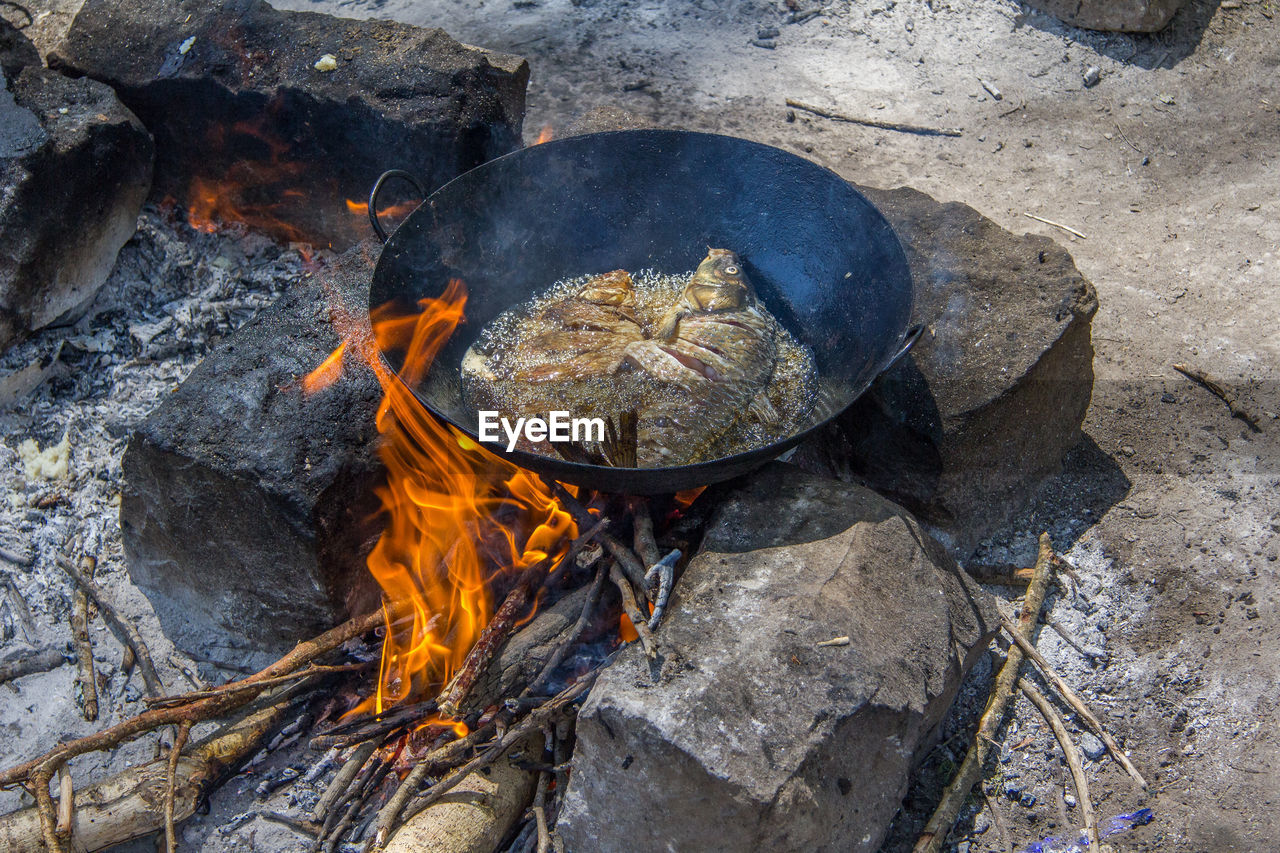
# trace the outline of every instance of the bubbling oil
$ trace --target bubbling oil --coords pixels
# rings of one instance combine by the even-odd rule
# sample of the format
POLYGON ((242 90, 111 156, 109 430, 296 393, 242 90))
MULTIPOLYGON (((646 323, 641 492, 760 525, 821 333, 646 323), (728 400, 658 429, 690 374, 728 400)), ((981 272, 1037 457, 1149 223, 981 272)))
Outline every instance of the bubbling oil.
MULTIPOLYGON (((464 403, 479 410, 495 410, 513 422, 519 417, 546 416, 549 411, 568 411, 573 418, 608 418, 618 425, 622 412, 637 410, 642 442, 648 412, 670 395, 670 386, 640 370, 608 370, 628 342, 653 337, 665 314, 678 302, 693 273, 673 274, 645 269, 632 274, 637 325, 622 320, 606 331, 573 333, 602 347, 577 358, 595 360, 590 378, 535 382, 513 377, 560 364, 574 355, 532 344, 541 336, 561 330, 549 310, 574 298, 593 275, 560 279, 540 295, 508 310, 490 322, 464 356, 462 366, 464 403)), ((742 453, 777 442, 810 426, 818 393, 817 373, 812 352, 761 305, 758 310, 772 329, 776 350, 773 371, 762 391, 777 414, 777 421, 765 422, 754 408, 745 407, 719 435, 689 435, 687 441, 704 449, 698 458, 682 460, 686 464, 742 453)), ((549 442, 532 443, 521 438, 519 449, 550 456, 559 456, 549 442)), ((718 405, 720 401, 710 398, 692 403, 693 407, 718 405)), ((582 444, 586 451, 599 451, 598 442, 587 441, 582 444)))

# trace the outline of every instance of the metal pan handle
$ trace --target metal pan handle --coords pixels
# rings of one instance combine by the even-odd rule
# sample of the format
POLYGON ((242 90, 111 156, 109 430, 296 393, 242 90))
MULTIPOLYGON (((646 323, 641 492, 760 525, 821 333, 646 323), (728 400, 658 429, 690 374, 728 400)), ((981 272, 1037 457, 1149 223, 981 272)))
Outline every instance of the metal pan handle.
POLYGON ((378 218, 378 198, 385 182, 392 178, 400 178, 410 183, 425 200, 426 194, 419 180, 409 172, 398 169, 393 169, 385 172, 379 176, 370 192, 368 204, 368 214, 373 230, 383 244, 389 239, 378 218))
POLYGON ((921 337, 925 327, 924 324, 917 324, 908 328, 898 351, 887 364, 881 372, 882 375, 894 367, 908 353, 921 337))

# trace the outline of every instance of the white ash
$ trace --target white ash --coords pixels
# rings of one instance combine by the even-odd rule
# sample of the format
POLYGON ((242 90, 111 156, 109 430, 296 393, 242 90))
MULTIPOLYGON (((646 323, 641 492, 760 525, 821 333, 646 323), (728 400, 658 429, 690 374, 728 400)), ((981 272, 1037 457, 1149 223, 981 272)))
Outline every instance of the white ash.
MULTIPOLYGON (((55 562, 60 555, 76 557, 75 542, 98 559, 96 577, 112 604, 142 632, 169 693, 191 689, 181 670, 196 666, 165 639, 147 601, 130 581, 124 563, 118 521, 122 457, 130 432, 201 360, 213 344, 253 316, 306 274, 309 263, 300 247, 284 247, 260 236, 230 231, 207 235, 148 207, 88 314, 72 327, 46 331, 0 356, 0 546, 0 629, 6 658, 49 647, 67 651, 67 662, 53 671, 26 676, 0 687, 0 766, 8 767, 34 757, 58 741, 99 731, 143 710, 141 678, 136 670, 127 678, 121 668, 122 647, 98 616, 92 620, 91 635, 99 681, 100 718, 91 724, 81 717, 69 620, 72 584, 55 562), (70 446, 67 476, 60 478, 29 477, 17 448, 32 439, 43 451, 66 436, 70 446)), ((252 804, 267 767, 281 784, 267 802, 283 811, 304 786, 283 784, 308 771, 319 756, 305 751, 305 740, 286 738, 265 763, 226 786, 234 803, 226 818, 252 804)), ((150 734, 106 754, 94 752, 71 763, 77 788, 154 758, 170 734, 150 734)), ((255 820, 213 842, 189 844, 188 850, 252 849, 252 834, 288 832, 272 849, 292 849, 300 838, 284 827, 255 820)), ((10 790, 0 793, 0 814, 31 802, 27 795, 10 790)), ((209 834, 204 819, 180 830, 184 836, 209 834)), ((148 840, 117 848, 123 851, 155 849, 148 840)))

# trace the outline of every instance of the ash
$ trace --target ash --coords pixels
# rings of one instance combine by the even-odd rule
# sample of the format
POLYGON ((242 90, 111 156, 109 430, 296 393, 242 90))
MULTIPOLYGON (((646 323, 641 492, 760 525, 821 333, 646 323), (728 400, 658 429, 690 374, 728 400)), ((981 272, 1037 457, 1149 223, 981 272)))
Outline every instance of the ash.
MULTIPOLYGON (((0 663, 27 657, 34 651, 52 648, 66 653, 66 662, 52 671, 26 676, 0 686, 0 767, 30 759, 60 740, 91 734, 143 710, 141 676, 121 671, 122 647, 97 616, 90 627, 99 684, 99 720, 86 723, 81 714, 70 626, 72 583, 55 562, 59 556, 97 555, 97 581, 120 614, 136 626, 147 643, 168 693, 181 693, 201 686, 195 665, 167 642, 149 605, 126 573, 118 521, 122 456, 131 432, 194 368, 214 344, 270 304, 313 266, 304 246, 283 246, 259 235, 229 230, 206 235, 149 206, 141 213, 136 234, 121 251, 114 270, 84 317, 71 328, 49 329, 7 352, 0 361, 0 482, 0 663), (32 463, 35 449, 44 450, 42 465, 32 463)), ((84 755, 70 766, 79 786, 155 757, 168 733, 145 736, 108 753, 84 755)), ((262 759, 214 795, 221 801, 254 797, 265 779, 289 774, 262 759)), ((236 830, 212 836, 242 845, 259 827, 241 817, 236 830)), ((0 814, 31 803, 29 795, 0 791, 0 814)), ((179 829, 184 836, 201 836, 207 831, 198 818, 179 829)), ((116 850, 153 850, 149 842, 136 842, 116 850)), ((196 843, 196 849, 219 850, 221 846, 196 843)))

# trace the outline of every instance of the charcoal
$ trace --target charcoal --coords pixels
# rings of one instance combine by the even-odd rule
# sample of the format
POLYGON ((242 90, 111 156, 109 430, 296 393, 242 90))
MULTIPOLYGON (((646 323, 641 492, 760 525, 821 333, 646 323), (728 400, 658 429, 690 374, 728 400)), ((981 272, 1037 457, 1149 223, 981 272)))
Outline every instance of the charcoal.
POLYGON ((378 601, 363 560, 377 533, 372 521, 378 506, 373 490, 382 472, 375 451, 374 412, 382 394, 375 375, 356 358, 348 358, 340 378, 327 388, 305 395, 300 381, 340 344, 331 317, 331 305, 362 307, 377 249, 367 244, 354 247, 324 270, 292 286, 279 301, 226 338, 133 433, 123 459, 124 487, 120 514, 123 542, 131 577, 149 598, 167 636, 194 659, 230 666, 256 666, 273 660, 299 640, 319 633, 354 610, 367 611, 378 601))
POLYGON ((0 351, 40 329, 73 321, 81 315, 109 274, 121 247, 135 231, 138 214, 151 184, 153 149, 151 139, 137 118, 121 104, 109 87, 90 80, 72 80, 40 66, 38 62, 20 71, 0 93, 0 233, 0 351))
POLYGON ((676 588, 671 609, 658 637, 662 658, 653 669, 636 643, 599 677, 578 717, 572 774, 558 827, 570 851, 693 850, 876 851, 906 791, 909 773, 998 624, 992 603, 906 511, 862 487, 812 475, 782 463, 772 463, 721 495, 701 548, 676 588))
POLYGON ((155 198, 176 200, 201 225, 238 220, 282 238, 344 248, 368 235, 368 219, 357 214, 378 174, 393 167, 415 173, 429 192, 458 174, 520 145, 528 67, 524 60, 460 44, 442 31, 381 20, 348 20, 317 13, 278 11, 260 0, 86 0, 66 38, 49 56, 49 66, 109 83, 155 135, 157 150, 155 198))
POLYGON ((1028 0, 1028 5, 1055 17, 1072 26, 1099 31, 1138 32, 1157 32, 1163 29, 1180 9, 1188 4, 1188 0, 1028 0))
POLYGON ((26 66, 41 66, 42 62, 39 52, 25 34, 6 19, 0 16, 0 71, 9 78, 15 77, 26 66))
POLYGON ((803 468, 863 483, 913 511, 960 559, 1028 502, 1041 483, 1058 469, 1067 451, 1078 443, 1093 384, 1091 320, 1097 309, 1096 293, 1064 249, 1048 238, 1030 235, 1016 236, 962 203, 943 203, 912 189, 880 190, 861 188, 892 224, 906 251, 915 286, 915 322, 925 324, 925 333, 910 353, 828 428, 803 445, 795 459, 803 468))

